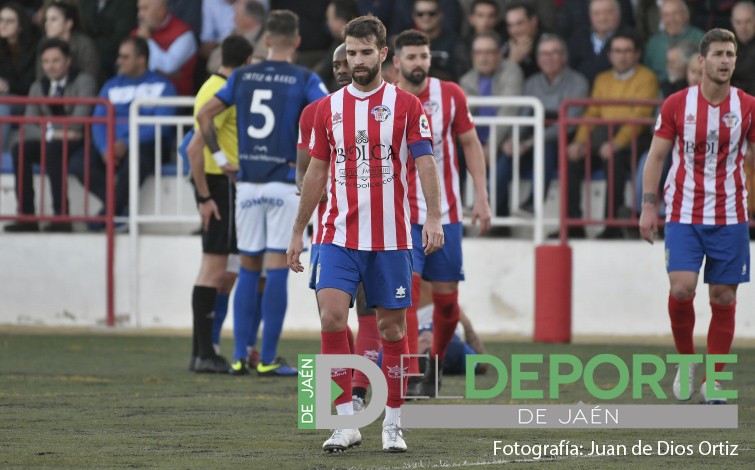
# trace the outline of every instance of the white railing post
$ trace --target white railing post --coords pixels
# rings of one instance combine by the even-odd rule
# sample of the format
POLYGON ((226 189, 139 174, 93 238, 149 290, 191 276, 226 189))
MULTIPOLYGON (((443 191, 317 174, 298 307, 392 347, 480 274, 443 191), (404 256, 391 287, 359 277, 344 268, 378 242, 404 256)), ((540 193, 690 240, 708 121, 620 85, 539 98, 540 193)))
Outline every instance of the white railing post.
MULTIPOLYGON (((468 106, 473 109, 481 106, 500 107, 527 107, 532 109, 532 115, 500 116, 473 116, 475 124, 479 126, 491 126, 488 144, 489 159, 488 172, 488 178, 491 207, 494 212, 498 203, 496 195, 497 181, 497 159, 498 155, 497 140, 497 126, 513 126, 514 148, 512 158, 518 158, 520 149, 518 140, 520 127, 525 126, 534 128, 533 142, 533 190, 535 215, 534 220, 514 216, 504 217, 498 217, 493 213, 493 223, 511 225, 533 225, 533 241, 537 244, 542 244, 545 220, 543 212, 544 208, 543 200, 544 188, 544 121, 545 113, 543 104, 538 98, 528 96, 506 97, 490 97, 468 96, 468 106)), ((512 185, 516 192, 511 201, 518 205, 519 199, 518 191, 519 187, 519 161, 513 163, 512 180, 512 185)))
MULTIPOLYGON (((182 216, 160 216, 160 187, 157 186, 155 205, 155 215, 151 217, 142 215, 139 210, 139 126, 144 125, 152 125, 157 127, 155 145, 155 174, 159 183, 162 167, 162 145, 161 126, 175 126, 179 128, 185 125, 193 125, 193 116, 140 116, 139 109, 146 106, 170 106, 179 108, 194 107, 194 97, 164 97, 162 98, 137 98, 131 104, 129 110, 129 226, 129 268, 130 272, 129 295, 129 309, 137 329, 141 324, 139 301, 139 224, 147 222, 169 223, 197 221, 196 213, 182 216)), ((181 178, 176 178, 177 185, 181 182, 181 178)), ((183 168, 181 164, 177 168, 183 168)), ((177 211, 181 209, 178 205, 177 211)))

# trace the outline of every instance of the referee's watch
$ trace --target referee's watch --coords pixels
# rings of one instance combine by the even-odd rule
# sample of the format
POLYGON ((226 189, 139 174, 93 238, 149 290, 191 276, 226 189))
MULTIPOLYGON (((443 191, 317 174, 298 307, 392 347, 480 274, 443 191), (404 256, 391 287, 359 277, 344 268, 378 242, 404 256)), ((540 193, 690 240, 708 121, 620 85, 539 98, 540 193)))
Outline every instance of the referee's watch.
POLYGON ((205 196, 197 195, 196 199, 199 205, 207 202, 211 200, 212 198, 212 196, 211 195, 205 196))

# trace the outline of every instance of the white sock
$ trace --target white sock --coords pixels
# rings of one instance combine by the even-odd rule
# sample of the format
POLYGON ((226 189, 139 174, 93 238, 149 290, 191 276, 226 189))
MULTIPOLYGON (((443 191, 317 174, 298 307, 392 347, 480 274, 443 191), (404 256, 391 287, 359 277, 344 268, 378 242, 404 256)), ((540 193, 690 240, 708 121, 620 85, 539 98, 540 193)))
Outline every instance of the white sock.
POLYGON ((352 400, 347 402, 339 405, 336 405, 336 409, 337 413, 339 416, 350 415, 354 415, 353 404, 352 400))
POLYGON ((385 411, 385 417, 383 422, 383 426, 391 425, 395 425, 400 427, 401 408, 393 408, 386 406, 385 411))
POLYGON ((220 353, 220 345, 218 344, 213 344, 213 349, 214 347, 215 354, 219 355, 220 353))

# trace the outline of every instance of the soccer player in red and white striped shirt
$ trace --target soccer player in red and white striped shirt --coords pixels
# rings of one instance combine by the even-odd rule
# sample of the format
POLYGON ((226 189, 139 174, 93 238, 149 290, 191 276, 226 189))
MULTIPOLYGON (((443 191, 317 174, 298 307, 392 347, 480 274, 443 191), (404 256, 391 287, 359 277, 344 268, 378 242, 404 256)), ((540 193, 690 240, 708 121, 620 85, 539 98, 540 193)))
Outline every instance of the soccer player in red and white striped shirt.
MULTIPOLYGON (((670 96, 663 105, 655 127, 655 131, 643 177, 643 188, 657 188, 665 155, 672 151, 672 166, 664 186, 666 209, 665 245, 667 270, 670 282, 668 307, 676 349, 681 354, 695 354, 693 335, 695 319, 693 303, 700 268, 705 257, 704 282, 708 284, 712 315, 707 338, 707 354, 729 354, 734 333, 737 285, 750 280, 750 261, 747 213, 743 163, 747 150, 755 151, 755 124, 753 120, 755 98, 729 84, 735 67, 737 44, 734 34, 724 28, 708 31, 701 41, 699 61, 703 70, 702 83, 670 96)), ((639 229, 642 236, 651 244, 657 227, 656 193, 645 191, 639 229)), ((677 372, 673 389, 675 397, 680 400, 689 400, 693 393, 696 364, 681 363, 677 372)), ((725 403, 727 399, 718 393, 721 387, 718 379, 707 385, 705 376, 699 391, 703 403, 725 403)), ((716 362, 715 369, 719 373, 725 364, 716 362)))
MULTIPOLYGON (((358 335, 355 342, 351 330, 347 325, 347 332, 350 348, 354 353, 376 362, 379 355, 380 339, 376 321, 376 310, 365 306, 366 301, 363 287, 360 283, 356 298, 356 309, 359 325, 358 335)), ((308 152, 311 133, 319 100, 306 106, 302 112, 299 125, 299 141, 297 145, 297 168, 296 177, 297 187, 301 190, 303 179, 311 159, 308 152)), ((309 288, 316 290, 316 267, 318 263, 320 242, 323 230, 323 224, 322 220, 327 210, 327 193, 323 197, 317 207, 312 219, 313 230, 310 251, 310 275, 309 288)), ((341 44, 333 53, 333 72, 339 89, 351 84, 352 79, 346 56, 345 44, 341 44)), ((352 386, 353 400, 355 412, 363 408, 369 382, 365 374, 357 369, 353 375, 352 386)))
MULTIPOLYGON (((457 84, 428 77, 431 61, 429 37, 420 31, 408 30, 396 36, 394 64, 399 71, 398 87, 418 97, 429 119, 434 141, 433 151, 440 177, 442 221, 446 244, 441 250, 427 257, 417 246, 426 217, 426 204, 418 185, 416 169, 410 160, 408 178, 412 229, 414 239, 412 292, 413 306, 407 310, 407 329, 411 354, 417 354, 417 306, 419 302, 420 277, 432 282, 433 314, 433 342, 424 376, 416 387, 410 387, 408 394, 418 396, 435 396, 441 380, 436 375, 436 366, 442 363, 448 345, 452 339, 459 319, 458 282, 464 279, 461 244, 463 230, 459 164, 456 146, 457 137, 463 148, 468 170, 472 177, 476 194, 472 212, 472 224, 480 219, 481 235, 489 229, 491 217, 485 175, 485 162, 482 148, 469 112, 465 95, 457 84)), ((416 373, 416 359, 409 372, 416 373)))
MULTIPOLYGON (((411 253, 412 245, 407 182, 407 159, 414 158, 427 204, 427 218, 423 231, 423 242, 427 255, 440 249, 444 242, 441 220, 439 179, 432 151, 432 138, 428 121, 417 98, 381 80, 380 67, 387 54, 385 26, 372 15, 357 18, 348 23, 344 33, 349 67, 352 72, 353 84, 323 99, 318 107, 310 144, 311 161, 304 179, 300 205, 287 254, 290 268, 297 273, 305 271, 299 258, 303 248, 303 232, 326 186, 328 191, 328 203, 317 271, 317 293, 321 314, 322 354, 349 354, 346 332, 347 316, 359 283, 363 283, 368 306, 375 306, 383 351, 382 368, 386 378, 388 394, 382 437, 384 452, 404 452, 407 448, 400 429, 401 392, 406 372, 401 365, 401 356, 409 353, 405 332, 405 310, 411 303, 411 253)), ((344 391, 334 402, 339 415, 353 415, 351 372, 333 369, 332 378, 344 391)), ((337 429, 323 445, 325 451, 343 450, 361 443, 359 429, 337 429)))

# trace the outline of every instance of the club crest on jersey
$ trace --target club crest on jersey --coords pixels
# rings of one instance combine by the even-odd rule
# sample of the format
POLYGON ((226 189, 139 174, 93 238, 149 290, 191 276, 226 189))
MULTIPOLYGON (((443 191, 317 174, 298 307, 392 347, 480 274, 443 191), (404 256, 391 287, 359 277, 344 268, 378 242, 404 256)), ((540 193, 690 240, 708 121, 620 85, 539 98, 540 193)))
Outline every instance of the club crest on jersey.
POLYGON ((421 137, 427 138, 431 137, 431 132, 429 122, 426 116, 424 114, 420 116, 420 133, 421 137))
POLYGON ((343 117, 341 113, 337 112, 332 115, 332 125, 334 125, 341 124, 343 121, 343 117))
POLYGON ((736 114, 729 112, 722 117, 722 121, 727 128, 731 129, 736 127, 739 123, 739 118, 736 114))
POLYGON ((365 144, 369 143, 369 139, 366 130, 359 130, 357 131, 356 142, 358 144, 365 144))
POLYGON ((438 103, 434 101, 430 100, 428 101, 427 101, 423 104, 423 108, 426 114, 433 115, 438 111, 439 107, 438 103))
POLYGON ((694 123, 696 122, 696 118, 695 115, 691 114, 687 114, 685 118, 685 123, 690 124, 694 123))
POLYGON ((369 112, 377 122, 384 122, 389 119, 391 114, 391 110, 387 106, 383 105, 377 105, 369 112))

